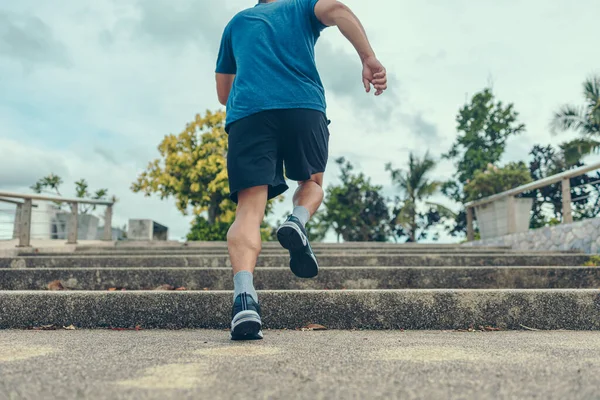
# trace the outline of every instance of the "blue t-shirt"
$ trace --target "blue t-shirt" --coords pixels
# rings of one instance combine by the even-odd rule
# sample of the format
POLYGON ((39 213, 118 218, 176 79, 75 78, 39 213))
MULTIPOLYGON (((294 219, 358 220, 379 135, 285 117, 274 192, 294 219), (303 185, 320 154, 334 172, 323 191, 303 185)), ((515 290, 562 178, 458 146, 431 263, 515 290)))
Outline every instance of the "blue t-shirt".
POLYGON ((259 3, 254 7, 238 13, 229 23, 224 30, 216 68, 217 73, 236 75, 227 105, 227 126, 240 119, 265 110, 303 108, 325 112, 326 108, 324 89, 316 65, 314 48, 320 33, 326 26, 317 19, 314 10, 317 0, 280 0, 270 3, 259 3))

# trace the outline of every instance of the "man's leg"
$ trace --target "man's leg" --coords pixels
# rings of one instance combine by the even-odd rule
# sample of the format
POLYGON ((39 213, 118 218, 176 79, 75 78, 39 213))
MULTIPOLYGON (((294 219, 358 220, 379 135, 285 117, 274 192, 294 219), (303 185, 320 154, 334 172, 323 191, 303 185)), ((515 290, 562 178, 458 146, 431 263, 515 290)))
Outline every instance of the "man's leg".
POLYGON ((302 278, 314 278, 318 273, 318 263, 310 245, 307 232, 305 226, 309 219, 317 210, 322 203, 324 194, 322 189, 323 173, 313 174, 309 180, 299 182, 299 186, 294 195, 294 209, 291 215, 287 219, 279 228, 277 232, 277 236, 279 241, 282 246, 290 251, 290 268, 295 275, 302 278))
POLYGON ((268 186, 259 186, 240 191, 238 195, 238 203, 235 220, 230 229, 227 236, 229 253, 234 275, 234 304, 232 324, 232 339, 243 340, 262 338, 260 314, 260 308, 258 302, 258 297, 253 284, 253 274, 257 259, 262 247, 260 231, 260 226, 263 219, 268 197, 268 186))
POLYGON ((244 271, 254 273, 255 264, 262 247, 260 231, 260 226, 263 220, 268 196, 268 186, 259 186, 240 191, 238 195, 238 203, 236 211, 236 218, 229 231, 227 237, 229 254, 234 274, 244 271))
POLYGON ((296 216, 304 226, 305 226, 308 221, 316 212, 322 203, 324 196, 324 192, 322 188, 323 180, 323 173, 313 174, 310 180, 302 181, 298 182, 299 185, 294 195, 293 200, 294 209, 292 215, 296 216))

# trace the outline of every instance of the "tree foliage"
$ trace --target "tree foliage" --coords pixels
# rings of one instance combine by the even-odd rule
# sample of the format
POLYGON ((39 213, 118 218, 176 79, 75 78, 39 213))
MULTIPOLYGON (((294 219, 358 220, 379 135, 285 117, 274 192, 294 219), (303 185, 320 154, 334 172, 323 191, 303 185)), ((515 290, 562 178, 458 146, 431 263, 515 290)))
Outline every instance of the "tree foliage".
POLYGON ((193 121, 187 124, 184 130, 178 135, 168 134, 158 146, 160 157, 152 161, 131 187, 134 192, 143 192, 147 197, 157 193, 162 200, 174 196, 178 208, 182 214, 187 215, 189 206, 193 208, 193 214, 198 215, 206 212, 208 225, 233 221, 235 206, 230 200, 226 164, 227 146, 228 148, 227 135, 224 129, 225 113, 220 111, 214 113, 207 111, 205 116, 197 115, 193 121))
MULTIPOLYGON (((484 171, 489 164, 497 165, 505 150, 508 139, 525 131, 525 125, 518 121, 519 113, 515 111, 513 103, 506 105, 500 101, 496 101, 493 92, 489 87, 473 96, 470 103, 462 107, 456 117, 458 136, 450 151, 442 157, 455 161, 457 170, 453 180, 444 183, 441 191, 455 201, 462 203, 466 202, 464 186, 473 179, 478 171, 484 171)), ((466 214, 463 209, 457 214, 454 225, 450 232, 452 236, 463 235, 466 231, 466 214)))
POLYGON ((600 149, 600 142, 597 140, 600 135, 600 75, 587 78, 583 84, 583 95, 585 99, 585 105, 579 106, 568 104, 563 105, 554 113, 551 124, 552 132, 559 132, 574 131, 580 134, 581 138, 566 143, 561 146, 566 161, 573 164, 578 162, 582 156, 589 154, 600 149))
POLYGON ((328 186, 324 203, 326 208, 322 223, 332 228, 337 235, 339 240, 341 236, 346 242, 358 241, 387 241, 390 235, 389 226, 389 213, 386 200, 381 193, 382 187, 371 184, 371 180, 362 173, 353 173, 354 166, 343 157, 337 159, 336 163, 340 166, 340 184, 328 186))
MULTIPOLYGON (((149 163, 147 170, 141 173, 131 189, 135 192, 143 192, 147 197, 157 193, 161 199, 175 197, 177 208, 186 216, 191 206, 195 217, 187 240, 226 240, 227 231, 235 218, 235 205, 229 198, 229 185, 226 165, 228 146, 228 138, 225 129, 225 113, 221 111, 213 112, 207 110, 204 116, 198 114, 192 122, 187 124, 184 130, 177 135, 172 134, 166 135, 158 147, 160 157, 149 163)), ((270 228, 265 224, 261 231, 264 239, 270 238, 270 228)), ((270 201, 267 206, 266 215, 271 214, 274 202, 270 201)))
POLYGON ((459 134, 451 149, 444 157, 456 161, 457 172, 456 177, 461 184, 466 184, 467 180, 472 179, 477 171, 485 170, 488 164, 497 164, 505 150, 507 139, 525 131, 525 125, 518 122, 518 113, 514 109, 514 104, 505 105, 500 101, 496 102, 491 89, 487 88, 473 96, 471 103, 466 105, 460 110, 456 120, 459 134))
POLYGON ((465 201, 472 201, 480 199, 512 189, 531 182, 532 180, 529 169, 524 162, 512 162, 501 168, 489 164, 485 170, 476 172, 474 178, 467 183, 464 188, 465 196, 465 201))
POLYGON ((391 162, 386 165, 386 171, 390 172, 392 182, 400 191, 400 196, 396 197, 393 209, 392 229, 396 237, 408 236, 407 242, 416 242, 427 237, 428 229, 441 221, 443 217, 453 217, 452 211, 440 204, 428 202, 427 199, 436 193, 440 188, 443 182, 431 180, 428 176, 436 166, 435 162, 427 152, 421 160, 410 152, 408 170, 393 169, 391 162), (420 212, 419 209, 426 209, 420 212))
MULTIPOLYGON (((532 158, 529 164, 530 174, 534 180, 539 180, 571 169, 580 167, 584 165, 581 160, 574 162, 567 154, 571 142, 559 146, 557 150, 550 145, 546 146, 535 145, 530 152, 532 158)), ((600 184, 596 181, 600 180, 600 173, 596 172, 595 174, 588 174, 575 177, 570 179, 573 214, 574 220, 596 217, 600 212, 599 196, 600 184)), ((560 182, 534 190, 527 196, 534 198, 534 202, 530 226, 532 228, 537 228, 545 226, 562 219, 562 186, 560 182)))
POLYGON ((583 84, 583 93, 586 103, 584 106, 578 106, 567 104, 560 107, 554 114, 552 121, 552 127, 554 131, 559 132, 569 131, 571 130, 579 133, 583 136, 591 136, 600 134, 600 75, 587 78, 583 84))
MULTIPOLYGON (((34 192, 40 194, 45 193, 60 196, 62 196, 60 189, 64 182, 60 176, 59 176, 52 173, 47 176, 39 179, 35 184, 30 187, 34 192)), ((92 193, 89 190, 89 185, 85 179, 80 180, 75 182, 75 197, 78 198, 92 200, 106 200, 108 196, 108 189, 99 189, 92 193)), ((96 205, 79 204, 79 213, 85 214, 96 209, 96 205)), ((63 203, 56 202, 57 207, 61 210, 63 203)), ((116 203, 117 199, 113 196, 112 201, 116 203)))
POLYGON ((51 194, 55 194, 61 197, 60 187, 64 182, 60 176, 51 173, 47 176, 39 179, 35 184, 30 187, 35 193, 39 194, 46 193, 51 194))

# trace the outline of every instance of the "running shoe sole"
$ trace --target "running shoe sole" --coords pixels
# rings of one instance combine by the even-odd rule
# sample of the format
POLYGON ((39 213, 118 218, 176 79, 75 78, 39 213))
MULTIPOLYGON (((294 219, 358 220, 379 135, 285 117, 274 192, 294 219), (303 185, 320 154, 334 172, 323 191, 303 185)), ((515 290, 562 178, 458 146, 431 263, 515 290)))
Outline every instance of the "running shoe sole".
POLYGON ((318 274, 318 265, 315 257, 308 254, 303 250, 299 251, 291 254, 290 267, 292 271, 297 277, 302 278, 308 279, 316 277, 318 274))
POLYGON ((234 318, 231 325, 231 340, 260 340, 264 338, 261 330, 262 326, 260 316, 254 311, 248 310, 239 312, 234 318))
POLYGON ((298 277, 303 278, 315 278, 318 274, 318 264, 310 246, 307 238, 300 228, 296 223, 287 221, 277 231, 277 237, 279 242, 285 249, 289 250, 291 259, 290 264, 291 271, 298 277), (309 248, 307 254, 307 245, 309 248))
POLYGON ((306 237, 299 227, 295 223, 291 222, 285 222, 277 231, 277 236, 278 240, 283 247, 288 250, 292 252, 297 252, 303 250, 308 243, 308 241, 306 237))

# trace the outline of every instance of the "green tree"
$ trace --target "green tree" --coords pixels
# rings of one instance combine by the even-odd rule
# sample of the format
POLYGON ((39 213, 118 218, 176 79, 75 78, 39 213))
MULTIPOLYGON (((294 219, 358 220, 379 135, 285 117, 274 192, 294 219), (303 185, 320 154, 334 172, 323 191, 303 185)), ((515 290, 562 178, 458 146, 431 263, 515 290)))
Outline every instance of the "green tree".
POLYGON ((583 137, 596 136, 600 134, 600 75, 587 78, 583 84, 583 93, 586 103, 584 106, 576 106, 569 104, 565 104, 556 111, 552 119, 552 129, 557 132, 574 131, 580 133, 583 137))
MULTIPOLYGON (((76 188, 76 197, 81 198, 85 198, 97 200, 105 199, 108 194, 108 189, 100 189, 93 193, 93 194, 89 192, 89 186, 85 178, 75 182, 76 188)), ((96 205, 81 205, 82 212, 85 213, 96 209, 96 205)))
POLYGON ((442 185, 441 181, 430 180, 429 175, 435 167, 435 162, 427 152, 421 160, 410 152, 408 170, 393 169, 391 162, 386 165, 386 171, 390 172, 392 181, 400 191, 400 196, 396 198, 396 202, 393 212, 392 224, 396 236, 409 236, 407 241, 414 242, 426 238, 427 230, 433 225, 439 222, 444 217, 453 217, 454 213, 443 205, 430 202, 426 200, 437 193, 442 185), (418 208, 427 208, 426 212, 419 212, 418 208))
POLYGON ((381 194, 382 187, 372 184, 370 179, 362 173, 354 173, 354 166, 343 157, 337 159, 336 163, 340 166, 340 176, 341 184, 329 186, 326 191, 325 204, 325 213, 323 217, 323 223, 332 228, 337 235, 339 241, 341 236, 346 242, 359 241, 387 241, 390 236, 389 221, 389 213, 386 199, 381 194))
POLYGON ((62 196, 60 191, 60 187, 64 182, 60 176, 51 173, 47 176, 39 179, 35 184, 30 187, 35 193, 40 194, 44 193, 57 195, 62 196))
MULTIPOLYGON (((513 103, 506 105, 500 101, 496 101, 491 89, 487 88, 473 96, 470 103, 462 107, 456 117, 458 136, 450 151, 442 157, 455 161, 457 169, 454 180, 444 183, 442 191, 456 202, 465 203, 465 195, 463 189, 467 182, 473 179, 477 171, 485 170, 489 164, 495 165, 499 162, 505 150, 508 139, 525 131, 525 125, 518 121, 519 114, 515 111, 513 103)), ((462 235, 466 230, 466 213, 462 209, 455 219, 455 224, 450 233, 454 235, 462 235)))
MULTIPOLYGON (((228 144, 227 134, 224 129, 225 123, 225 113, 221 111, 213 112, 207 111, 204 116, 196 115, 195 119, 178 135, 171 134, 166 135, 158 147, 160 157, 150 162, 146 171, 142 172, 131 187, 134 192, 140 192, 147 196, 157 194, 163 199, 174 197, 177 207, 183 215, 187 215, 190 206, 195 217, 192 223, 192 227, 187 240, 224 240, 228 229, 235 217, 235 205, 229 198, 229 189, 226 163, 228 144)), ((265 215, 271 214, 273 202, 269 202, 265 215)), ((270 237, 270 230, 267 226, 263 231, 263 237, 270 237)))
MULTIPOLYGON (((30 187, 34 192, 40 194, 44 193, 62 196, 60 188, 65 181, 59 176, 52 173, 47 176, 39 179, 35 184, 30 187)), ((96 200, 106 200, 108 195, 108 189, 100 189, 91 194, 89 191, 89 185, 85 179, 80 180, 75 182, 76 191, 75 196, 78 198, 96 200)), ((79 213, 85 214, 96 209, 96 205, 79 204, 79 213)), ((63 202, 55 202, 58 208, 62 209, 63 202)), ((113 196, 112 201, 116 203, 117 199, 113 196)))
POLYGON ((176 205, 182 214, 187 215, 190 206, 196 216, 206 212, 208 225, 214 225, 218 222, 228 222, 233 221, 235 206, 229 199, 229 191, 226 165, 227 145, 227 135, 224 129, 225 119, 224 111, 214 113, 207 111, 205 116, 197 115, 193 121, 187 124, 184 130, 178 135, 171 134, 166 135, 158 147, 160 158, 153 160, 132 186, 134 192, 142 192, 146 197, 156 193, 163 199, 173 197, 176 201, 176 205))
MULTIPOLYGON (((529 164, 530 173, 533 180, 539 180, 571 169, 580 167, 584 165, 582 161, 573 162, 572 158, 567 155, 572 142, 567 142, 556 149, 549 145, 545 146, 535 145, 530 152, 532 158, 529 164)), ((573 214, 574 221, 594 217, 600 213, 599 195, 600 189, 600 172, 593 174, 587 174, 576 177, 570 179, 573 214)), ((527 197, 534 197, 534 202, 530 226, 533 229, 545 226, 554 221, 560 221, 562 217, 562 188, 560 182, 537 189, 527 194, 527 197)))
POLYGON ((465 184, 467 180, 472 179, 477 171, 486 169, 488 164, 496 164, 501 158, 504 152, 508 138, 521 133, 525 131, 525 125, 518 122, 518 113, 514 109, 514 104, 505 105, 500 101, 496 102, 491 89, 487 88, 473 96, 471 103, 463 106, 456 119, 459 134, 451 149, 444 157, 456 161, 457 172, 456 177, 461 184, 465 184))
POLYGON ((587 104, 582 106, 578 106, 567 104, 563 105, 554 114, 551 125, 553 131, 558 132, 575 131, 584 137, 567 143, 562 146, 567 160, 572 163, 578 162, 582 155, 586 155, 600 147, 600 142, 594 139, 600 137, 600 76, 594 76, 585 80, 583 84, 583 95, 587 104))
POLYGON ((464 187, 465 197, 465 201, 472 201, 477 200, 494 195, 517 187, 531 182, 532 180, 529 169, 524 162, 512 162, 501 168, 499 168, 490 164, 484 171, 477 171, 473 179, 468 182, 464 187))

